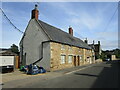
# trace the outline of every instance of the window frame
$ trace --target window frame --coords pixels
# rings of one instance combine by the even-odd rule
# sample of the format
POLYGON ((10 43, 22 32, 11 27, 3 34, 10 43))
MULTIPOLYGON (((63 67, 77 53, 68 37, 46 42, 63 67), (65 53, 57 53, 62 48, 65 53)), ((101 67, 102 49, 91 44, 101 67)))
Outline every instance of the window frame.
POLYGON ((73 55, 68 55, 68 63, 72 63, 73 57, 73 55), (71 61, 69 57, 71 56, 71 61))
POLYGON ((66 55, 63 55, 63 53, 60 57, 60 64, 65 64, 66 60, 66 55), (64 56, 64 59, 61 57, 64 56))

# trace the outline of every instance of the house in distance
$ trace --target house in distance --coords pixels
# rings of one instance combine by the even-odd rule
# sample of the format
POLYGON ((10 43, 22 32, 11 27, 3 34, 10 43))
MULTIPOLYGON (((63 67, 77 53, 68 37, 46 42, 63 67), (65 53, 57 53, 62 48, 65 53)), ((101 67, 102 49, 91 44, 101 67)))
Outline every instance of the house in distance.
POLYGON ((68 33, 60 29, 46 23, 40 20, 38 20, 38 16, 39 12, 37 8, 37 5, 35 5, 35 7, 32 11, 30 20, 23 36, 20 42, 20 56, 21 64, 24 65, 28 65, 34 63, 36 63, 36 65, 44 67, 47 71, 52 71, 67 68, 77 66, 94 63, 95 59, 94 58, 94 53, 93 49, 80 39, 76 37, 73 36, 74 31, 73 31, 72 27, 69 27, 68 29, 68 33))

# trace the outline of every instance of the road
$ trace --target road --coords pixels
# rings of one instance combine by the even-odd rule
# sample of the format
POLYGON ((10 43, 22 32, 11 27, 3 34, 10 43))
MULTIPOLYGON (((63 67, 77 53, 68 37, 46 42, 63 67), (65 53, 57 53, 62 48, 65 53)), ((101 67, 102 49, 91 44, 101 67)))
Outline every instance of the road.
POLYGON ((108 62, 104 62, 99 64, 95 64, 90 67, 84 69, 80 69, 75 72, 67 73, 58 77, 54 77, 54 74, 53 77, 46 80, 42 80, 42 81, 37 78, 37 80, 36 81, 31 83, 32 84, 24 84, 21 86, 16 88, 120 88, 120 77, 119 79, 120 75, 120 61, 110 61, 108 62))

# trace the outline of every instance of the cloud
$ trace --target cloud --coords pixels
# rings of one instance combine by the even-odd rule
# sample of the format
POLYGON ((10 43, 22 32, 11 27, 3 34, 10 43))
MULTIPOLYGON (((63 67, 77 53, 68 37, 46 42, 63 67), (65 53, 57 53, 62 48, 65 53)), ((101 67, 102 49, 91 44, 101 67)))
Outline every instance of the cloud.
MULTIPOLYGON (((66 19, 67 23, 68 21, 70 25, 75 26, 73 25, 77 26, 81 26, 81 28, 83 27, 92 32, 93 30, 93 32, 100 29, 100 27, 102 31, 103 30, 108 22, 109 19, 105 19, 107 18, 111 16, 111 15, 106 14, 112 5, 113 8, 114 5, 110 3, 107 4, 103 3, 98 4, 98 2, 95 6, 95 3, 94 6, 92 6, 93 7, 89 9, 85 9, 91 7, 91 6, 88 6, 93 4, 88 3, 90 4, 83 3, 87 6, 80 7, 79 9, 77 9, 73 8, 73 3, 47 3, 50 5, 54 7, 58 8, 62 10, 62 12, 67 13, 65 14, 69 16, 65 19, 64 18, 64 22, 66 19), (101 5, 103 5, 102 7, 101 9, 101 5), (96 6, 97 4, 99 6, 96 6), (88 10, 90 11, 85 11, 88 10)), ((83 4, 79 4, 79 5, 83 5, 83 4)), ((75 3, 74 5, 76 5, 75 3)))
POLYGON ((86 34, 88 37, 89 43, 92 43, 94 39, 96 43, 99 41, 101 41, 102 47, 104 49, 111 49, 116 47, 117 49, 118 42, 117 44, 118 37, 117 26, 117 22, 116 20, 111 22, 107 29, 108 30, 104 30, 105 27, 108 22, 110 17, 111 17, 111 15, 107 15, 106 13, 110 7, 112 5, 110 4, 106 4, 106 6, 104 6, 104 9, 98 8, 94 8, 94 9, 96 12, 94 14, 90 11, 80 10, 80 12, 76 12, 74 9, 74 11, 71 9, 67 7, 69 6, 65 5, 61 5, 60 3, 60 6, 59 5, 56 7, 60 7, 63 10, 64 10, 69 17, 67 19, 67 23, 68 21, 70 25, 74 26, 75 30, 74 32, 77 37, 84 39, 86 37, 83 33, 83 32, 88 34, 86 34), (113 36, 114 34, 114 38, 113 36), (82 37, 83 36, 85 37, 82 37))
POLYGON ((103 37, 107 39, 112 38, 114 38, 118 39, 118 32, 116 31, 117 32, 112 32, 106 31, 108 32, 101 32, 97 33, 98 38, 99 37, 103 37), (114 37, 113 36, 114 34, 114 37))
POLYGON ((72 23, 79 25, 78 24, 80 25, 88 28, 88 30, 95 30, 102 22, 102 18, 98 16, 92 16, 90 15, 86 12, 83 13, 82 11, 82 13, 79 17, 75 17, 71 19, 70 19, 72 23))
POLYGON ((103 16, 104 16, 103 13, 103 11, 104 13, 107 9, 108 11, 109 5, 104 6, 104 9, 94 8, 93 8, 95 12, 93 14, 91 10, 90 11, 86 11, 85 8, 79 9, 81 10, 76 10, 71 8, 72 6, 72 4, 70 3, 58 3, 60 4, 56 3, 49 3, 50 6, 51 4, 51 6, 59 8, 70 17, 67 18, 68 23, 69 21, 70 23, 76 25, 74 24, 79 25, 81 25, 89 29, 90 30, 94 30, 100 26, 104 20, 105 23, 103 16))
POLYGON ((112 40, 110 41, 102 41, 102 49, 104 50, 109 49, 118 48, 118 40, 112 40))
POLYGON ((118 46, 118 32, 117 31, 115 32, 101 32, 97 33, 96 38, 96 40, 100 40, 102 45, 103 50, 104 49, 108 49, 117 48, 118 46))
POLYGON ((92 44, 93 40, 95 40, 95 44, 97 44, 99 40, 101 43, 102 49, 105 50, 109 49, 109 50, 114 48, 118 48, 118 33, 116 32, 99 32, 98 34, 97 32, 96 38, 92 37, 94 38, 88 38, 90 44, 91 42, 92 44))

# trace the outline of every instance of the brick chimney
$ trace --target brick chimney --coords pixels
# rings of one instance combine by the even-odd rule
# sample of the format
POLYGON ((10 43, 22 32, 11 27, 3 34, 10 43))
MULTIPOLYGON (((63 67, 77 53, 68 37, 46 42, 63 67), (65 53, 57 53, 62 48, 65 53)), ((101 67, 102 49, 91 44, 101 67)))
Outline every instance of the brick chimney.
POLYGON ((73 31, 72 27, 69 26, 69 34, 73 36, 73 31))
POLYGON ((38 20, 38 18, 39 12, 37 8, 38 8, 38 5, 35 5, 35 8, 32 10, 31 15, 31 19, 35 19, 38 20))

